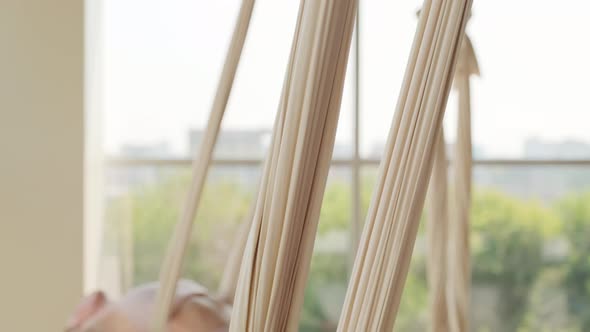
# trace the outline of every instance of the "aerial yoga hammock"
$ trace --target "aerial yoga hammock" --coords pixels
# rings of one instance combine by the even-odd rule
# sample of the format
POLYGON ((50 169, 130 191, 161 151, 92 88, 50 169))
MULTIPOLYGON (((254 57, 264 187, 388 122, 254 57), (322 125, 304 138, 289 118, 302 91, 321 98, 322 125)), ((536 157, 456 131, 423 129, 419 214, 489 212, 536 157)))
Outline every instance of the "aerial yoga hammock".
POLYGON ((454 150, 454 159, 451 165, 451 173, 454 186, 450 191, 447 177, 448 171, 444 139, 442 128, 435 145, 433 168, 428 191, 427 218, 426 228, 428 253, 426 262, 429 291, 430 331, 469 331, 470 268, 469 233, 469 220, 471 197, 471 165, 472 159, 470 89, 469 77, 480 73, 472 43, 466 34, 460 49, 453 87, 457 90, 459 102, 456 143, 454 150))
MULTIPOLYGON (((446 152, 442 127, 435 143, 433 166, 428 193, 427 220, 426 228, 428 253, 427 258, 427 279, 429 283, 430 313, 430 330, 434 332, 439 331, 468 331, 469 286, 470 280, 468 232, 470 204, 471 170, 471 129, 469 75, 479 75, 479 70, 472 44, 466 34, 460 48, 454 82, 459 98, 459 108, 457 140, 455 147, 455 160, 452 165, 454 188, 452 197, 449 199, 446 152), (448 215, 452 210, 452 216, 448 215)), ((223 294, 234 294, 241 257, 246 244, 249 223, 244 223, 235 242, 224 272, 219 292, 223 294)))
MULTIPOLYGON (((242 262, 232 316, 231 331, 295 331, 302 301, 304 281, 307 273, 327 171, 332 150, 347 56, 357 1, 303 1, 301 7, 287 75, 275 125, 270 154, 266 160, 259 194, 242 262)), ((377 184, 360 245, 339 326, 339 331, 388 331, 393 327, 413 247, 433 161, 433 147, 439 132, 471 1, 427 1, 424 5, 377 184)), ((165 265, 164 276, 170 267, 165 265)))
POLYGON ((468 13, 471 7, 471 0, 456 1, 452 0, 432 1, 426 0, 422 8, 419 23, 391 130, 380 169, 377 183, 369 209, 339 325, 338 331, 392 331, 407 273, 435 153, 434 146, 440 136, 441 125, 468 13))
MULTIPOLYGON (((360 252, 339 327, 340 331, 389 331, 393 325, 416 234, 418 219, 425 193, 429 172, 428 164, 433 162, 433 145, 436 144, 437 162, 446 168, 442 131, 436 135, 436 130, 440 127, 453 76, 453 69, 458 56, 467 15, 471 5, 471 1, 455 2, 447 1, 443 3, 426 2, 422 16, 404 85, 385 159, 381 171, 380 184, 375 191, 375 196, 366 225, 361 250, 374 250, 371 254, 360 252), (370 237, 379 237, 386 236, 372 242, 370 237), (367 273, 366 268, 378 267, 367 273), (391 202, 400 201, 396 207, 391 202), (410 175, 414 179, 406 180, 410 175), (390 250, 384 250, 388 244, 390 250), (388 260, 382 260, 389 254, 388 260), (358 268, 359 264, 367 265, 358 268)), ((460 132, 471 129, 463 123, 471 121, 464 115, 466 108, 465 97, 461 97, 459 136, 458 155, 467 154, 467 157, 459 157, 470 163, 470 143, 462 145, 465 140, 460 132)), ((455 318, 455 331, 466 331, 466 317, 455 318)), ((458 81, 457 85, 461 96, 465 96, 463 85, 458 81)), ((468 272, 457 268, 457 272, 467 276, 468 272)), ((454 291, 459 293, 469 285, 454 291)), ((466 224, 459 223, 457 231, 466 224)), ((462 64, 460 64, 458 74, 462 73, 462 64)), ((435 330, 443 331, 445 327, 441 326, 435 330)), ((446 190, 446 184, 441 188, 436 191, 446 190)), ((466 252, 455 253, 464 257, 466 252)), ((465 244, 457 239, 456 243, 465 244)))
MULTIPOLYGON (((346 67, 357 4, 356 0, 334 0, 308 1, 302 0, 288 68, 274 128, 269 155, 266 160, 263 175, 239 275, 231 326, 231 331, 273 331, 296 330, 319 214, 335 137, 346 67)), ((191 226, 217 131, 212 131, 209 140, 202 141, 202 151, 195 163, 194 181, 183 219, 179 221, 162 271, 160 291, 154 317, 154 330, 162 331, 167 320, 191 226)), ((220 118, 215 124, 218 131, 220 118)))
MULTIPOLYGON (((297 25, 268 157, 265 162, 263 174, 241 264, 229 331, 273 331, 296 331, 315 237, 316 229, 333 147, 354 20, 358 0, 301 0, 297 25)), ((426 0, 424 5, 372 201, 357 254, 338 329, 342 331, 392 331, 413 247, 433 161, 433 147, 439 134, 445 106, 471 0, 426 0)), ((199 155, 194 164, 193 180, 184 210, 174 232, 162 269, 150 331, 165 331, 174 308, 179 304, 173 300, 184 287, 177 287, 183 258, 217 134, 245 36, 254 0, 244 0, 199 155)))

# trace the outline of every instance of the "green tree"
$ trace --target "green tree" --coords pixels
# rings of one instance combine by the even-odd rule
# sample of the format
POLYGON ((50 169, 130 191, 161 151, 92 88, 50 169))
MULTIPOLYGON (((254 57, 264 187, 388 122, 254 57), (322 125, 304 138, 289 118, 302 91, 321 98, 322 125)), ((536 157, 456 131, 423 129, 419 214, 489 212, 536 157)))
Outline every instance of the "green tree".
POLYGON ((569 312, 576 317, 579 322, 581 331, 590 331, 590 193, 569 196, 558 202, 557 208, 562 218, 564 227, 564 232, 568 239, 569 245, 569 254, 566 259, 565 266, 566 273, 564 281, 564 287, 567 291, 569 312))
POLYGON ((349 261, 346 253, 318 253, 313 255, 308 281, 305 292, 304 305, 302 311, 300 326, 300 331, 305 332, 319 332, 334 331, 337 324, 348 281, 348 267, 349 261))
POLYGON ((545 238, 550 234, 554 233, 559 224, 557 218, 547 209, 535 202, 526 202, 492 191, 476 192, 472 207, 472 271, 474 284, 490 284, 496 287, 499 293, 496 311, 498 318, 497 323, 502 331, 516 331, 526 314, 529 295, 533 285, 543 266, 542 251, 545 238))
MULTIPOLYGON (((205 189, 195 222, 184 265, 183 276, 196 280, 213 289, 217 287, 231 243, 239 224, 246 218, 252 199, 252 193, 232 180, 221 180, 208 184, 205 189)), ((141 283, 157 279, 164 254, 171 236, 173 227, 177 220, 183 204, 190 177, 187 173, 181 173, 153 186, 143 188, 132 194, 132 205, 134 268, 134 283, 141 283)))
POLYGON ((351 217, 351 189, 349 184, 342 180, 334 180, 329 182, 328 181, 324 196, 320 216, 320 220, 318 224, 318 233, 320 236, 336 230, 344 230, 349 229, 351 217))

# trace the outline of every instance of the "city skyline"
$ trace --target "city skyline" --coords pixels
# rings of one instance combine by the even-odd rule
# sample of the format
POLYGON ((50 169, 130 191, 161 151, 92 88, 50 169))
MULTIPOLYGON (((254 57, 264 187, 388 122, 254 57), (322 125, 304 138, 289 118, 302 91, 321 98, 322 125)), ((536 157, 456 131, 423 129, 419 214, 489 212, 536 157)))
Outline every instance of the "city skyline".
MULTIPOLYGON (((215 149, 215 157, 226 159, 263 159, 270 140, 271 129, 239 129, 233 130, 221 130, 215 149)), ((553 140, 545 140, 534 136, 525 138, 520 153, 512 158, 531 159, 590 159, 590 141, 585 141, 573 139, 553 140)), ((202 129, 190 129, 186 134, 185 150, 180 152, 173 149, 171 142, 159 141, 143 143, 125 142, 120 146, 115 153, 107 153, 107 156, 115 157, 148 158, 164 159, 171 158, 190 158, 196 153, 200 142, 199 138, 202 133, 202 129)), ((336 141, 334 148, 333 157, 337 159, 346 159, 352 157, 353 147, 351 143, 336 141)), ((377 141, 370 144, 368 149, 361 154, 361 158, 379 158, 384 147, 386 141, 377 141)), ((481 146, 473 145, 473 159, 481 159, 492 158, 481 146)), ((454 141, 447 141, 447 153, 451 159, 454 141)))

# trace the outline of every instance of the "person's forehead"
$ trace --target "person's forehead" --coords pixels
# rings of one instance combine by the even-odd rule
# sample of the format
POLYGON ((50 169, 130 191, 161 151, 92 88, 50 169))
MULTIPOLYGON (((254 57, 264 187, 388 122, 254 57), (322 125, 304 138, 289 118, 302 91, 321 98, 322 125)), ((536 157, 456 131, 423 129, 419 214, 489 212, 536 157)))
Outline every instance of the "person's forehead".
POLYGON ((129 318, 128 318, 115 306, 111 306, 106 308, 86 323, 81 332, 141 332, 132 322, 129 318))

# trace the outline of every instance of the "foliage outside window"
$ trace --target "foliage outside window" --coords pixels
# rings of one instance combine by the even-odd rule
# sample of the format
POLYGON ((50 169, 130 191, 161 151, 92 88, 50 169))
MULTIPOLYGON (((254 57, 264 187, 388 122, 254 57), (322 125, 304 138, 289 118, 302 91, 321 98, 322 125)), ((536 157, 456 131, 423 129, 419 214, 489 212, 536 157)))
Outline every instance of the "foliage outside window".
MULTIPOLYGON (((549 206, 533 201, 520 199, 500 192, 475 188, 472 211, 472 288, 473 294, 472 325, 475 331, 566 331, 590 331, 590 193, 570 195, 549 206)), ((137 190, 110 202, 108 216, 107 248, 114 252, 123 251, 125 239, 133 244, 127 261, 130 280, 135 284, 150 281, 157 278, 165 246, 179 210, 189 178, 188 173, 176 172, 165 180, 137 190), (116 236, 127 221, 130 233, 127 239, 116 236)), ((334 176, 328 181, 302 315, 301 331, 334 331, 348 280, 351 261, 349 246, 351 187, 346 176, 334 176)), ((195 225, 183 275, 196 280, 213 289, 217 287, 232 240, 240 223, 247 218, 254 195, 254 186, 241 183, 235 176, 219 176, 208 184, 195 225)), ((424 331, 428 325, 427 298, 428 294, 425 277, 423 228, 421 228, 396 325, 396 331, 424 331)), ((372 175, 363 180, 361 199, 365 209, 372 193, 372 175)))

